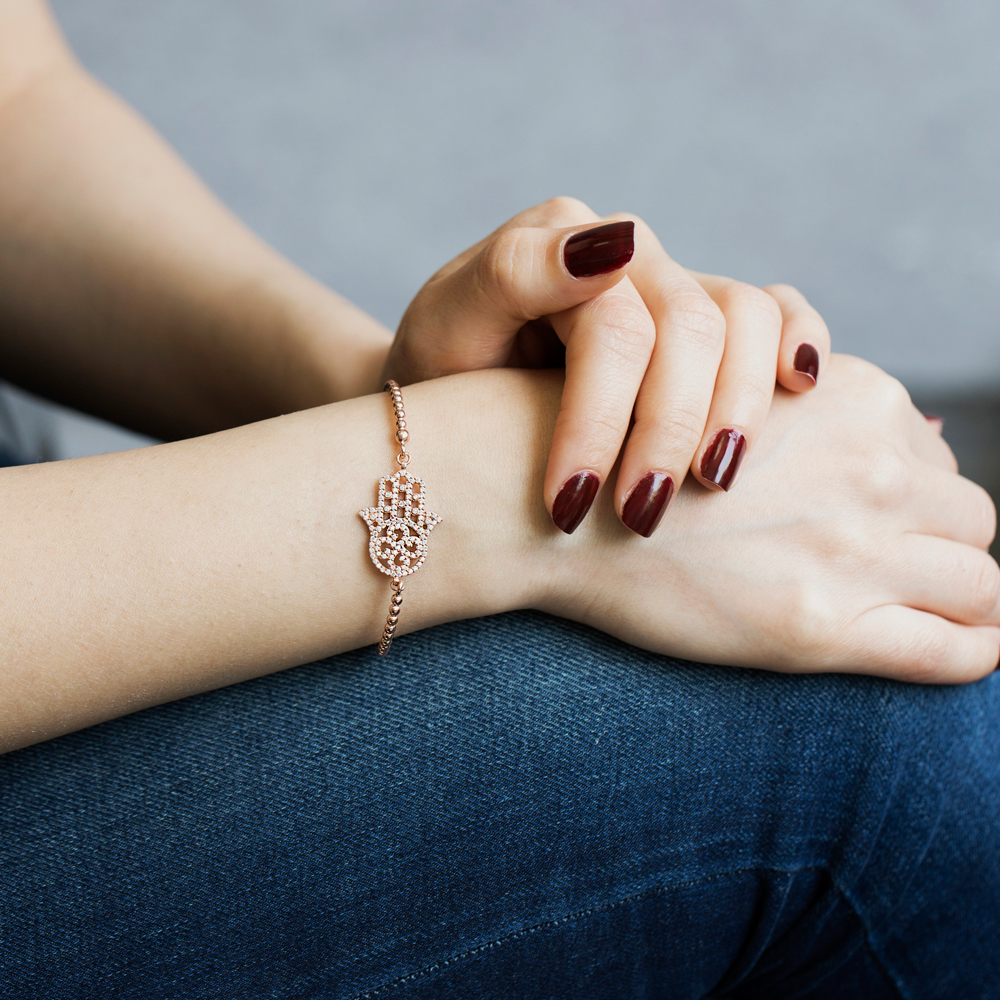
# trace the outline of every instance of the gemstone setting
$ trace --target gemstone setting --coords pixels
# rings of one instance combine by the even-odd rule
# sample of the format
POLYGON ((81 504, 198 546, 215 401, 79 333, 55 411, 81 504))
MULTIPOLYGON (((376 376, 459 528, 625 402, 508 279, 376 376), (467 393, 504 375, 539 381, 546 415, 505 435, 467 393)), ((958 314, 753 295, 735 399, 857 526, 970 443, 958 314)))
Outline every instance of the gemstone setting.
POLYGON ((401 469, 392 475, 379 479, 377 505, 358 511, 370 529, 369 553, 373 563, 380 572, 394 579, 400 579, 413 573, 422 565, 426 557, 429 532, 442 520, 439 515, 428 510, 424 485, 422 480, 401 469))

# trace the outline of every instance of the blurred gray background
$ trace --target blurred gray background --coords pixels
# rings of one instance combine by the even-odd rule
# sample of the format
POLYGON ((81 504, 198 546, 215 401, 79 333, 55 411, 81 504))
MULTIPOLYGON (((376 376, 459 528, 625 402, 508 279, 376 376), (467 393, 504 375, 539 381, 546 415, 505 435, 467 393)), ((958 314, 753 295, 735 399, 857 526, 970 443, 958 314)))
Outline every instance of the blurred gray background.
MULTIPOLYGON (((667 2, 552 0, 465 3, 406 0, 163 0, 54 0, 55 11, 83 63, 151 120, 229 206, 287 255, 393 328, 412 294, 437 267, 519 210, 555 194, 574 194, 601 212, 626 209, 643 215, 678 261, 759 283, 781 280, 798 285, 824 313, 837 349, 866 356, 905 381, 918 397, 948 405, 989 404, 1000 385, 1000 4, 986 0, 797 0, 667 2)), ((48 431, 52 456, 124 446, 131 438, 104 439, 98 424, 76 425, 60 416, 48 431)))

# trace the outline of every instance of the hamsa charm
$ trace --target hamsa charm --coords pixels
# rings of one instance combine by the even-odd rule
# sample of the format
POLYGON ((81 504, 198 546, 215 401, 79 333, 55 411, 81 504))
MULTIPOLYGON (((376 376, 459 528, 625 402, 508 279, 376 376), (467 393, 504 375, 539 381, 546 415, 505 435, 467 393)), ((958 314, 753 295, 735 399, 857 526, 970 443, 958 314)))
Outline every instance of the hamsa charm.
POLYGON ((411 475, 404 468, 389 476, 379 480, 377 506, 363 509, 359 513, 368 525, 370 532, 369 554, 377 569, 396 581, 415 572, 426 559, 428 533, 441 521, 441 517, 427 509, 424 485, 421 479, 411 475))

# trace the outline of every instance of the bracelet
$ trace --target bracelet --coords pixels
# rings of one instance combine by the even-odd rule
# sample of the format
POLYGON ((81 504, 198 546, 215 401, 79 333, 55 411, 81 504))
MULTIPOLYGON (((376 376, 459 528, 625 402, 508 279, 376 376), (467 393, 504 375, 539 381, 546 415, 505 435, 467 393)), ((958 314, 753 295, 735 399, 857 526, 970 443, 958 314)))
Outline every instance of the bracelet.
POLYGON ((397 472, 379 480, 377 506, 363 509, 359 513, 370 529, 369 554, 376 568, 384 574, 391 577, 392 593, 390 608, 378 647, 379 656, 386 655, 391 645, 403 599, 403 578, 418 570, 426 558, 428 533, 441 521, 441 517, 427 510, 425 489, 422 480, 405 471, 411 459, 406 447, 409 436, 406 426, 401 390, 395 381, 389 380, 383 388, 390 393, 396 424, 395 438, 401 448, 395 460, 400 467, 397 472))

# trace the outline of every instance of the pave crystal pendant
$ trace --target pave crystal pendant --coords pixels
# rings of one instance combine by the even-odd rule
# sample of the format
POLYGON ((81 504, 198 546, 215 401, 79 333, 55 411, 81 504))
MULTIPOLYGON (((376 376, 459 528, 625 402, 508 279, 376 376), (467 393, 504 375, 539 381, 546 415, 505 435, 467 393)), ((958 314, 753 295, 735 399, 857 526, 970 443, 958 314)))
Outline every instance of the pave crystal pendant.
POLYGON ((388 615, 378 647, 379 656, 385 655, 391 646, 403 601, 404 578, 415 572, 426 561, 428 533, 442 520, 439 515, 428 511, 423 481, 406 471, 410 461, 407 443, 409 439, 400 386, 390 379, 383 388, 390 394, 396 424, 395 437, 400 449, 396 459, 400 471, 379 480, 377 506, 363 509, 359 513, 370 530, 369 553, 375 568, 391 578, 392 596, 388 615))
POLYGON ((426 559, 428 534, 441 520, 440 516, 427 510, 423 481, 402 469, 392 475, 379 479, 377 506, 366 508, 358 512, 370 529, 369 555, 377 569, 394 580, 398 580, 415 572, 426 559))

